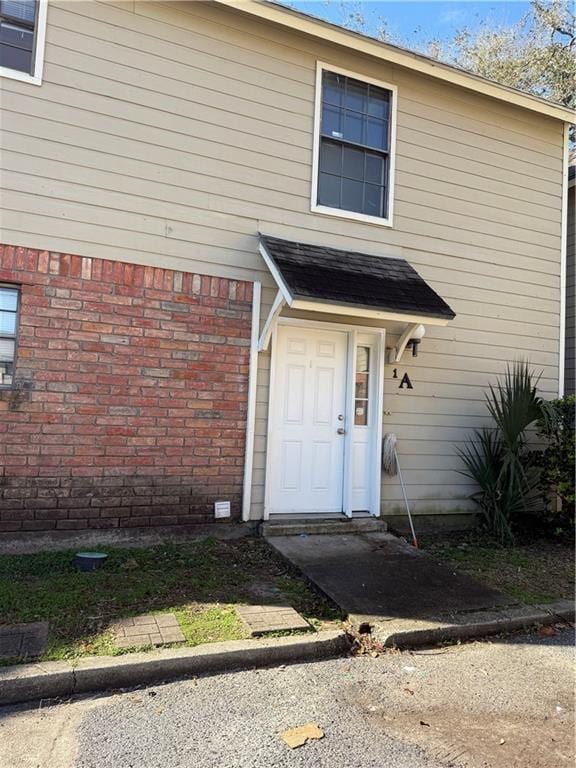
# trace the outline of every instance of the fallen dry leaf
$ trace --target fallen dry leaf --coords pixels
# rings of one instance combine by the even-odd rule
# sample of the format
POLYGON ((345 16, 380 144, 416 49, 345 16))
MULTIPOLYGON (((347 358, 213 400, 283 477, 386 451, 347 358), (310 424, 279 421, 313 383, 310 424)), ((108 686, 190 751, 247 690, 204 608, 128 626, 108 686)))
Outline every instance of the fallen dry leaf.
POLYGON ((424 721, 420 720, 420 725, 423 726, 430 727, 430 724, 424 721))
POLYGON ((411 689, 407 687, 406 687, 402 690, 407 693, 411 695, 414 695, 414 691, 411 689))
POLYGON ((539 630, 538 634, 541 636, 548 637, 555 636, 557 633, 554 627, 552 626, 544 626, 539 630))
POLYGON ((308 723, 306 725, 284 731, 281 735, 282 740, 292 749, 294 749, 303 745, 310 739, 322 739, 325 734, 316 723, 308 723))

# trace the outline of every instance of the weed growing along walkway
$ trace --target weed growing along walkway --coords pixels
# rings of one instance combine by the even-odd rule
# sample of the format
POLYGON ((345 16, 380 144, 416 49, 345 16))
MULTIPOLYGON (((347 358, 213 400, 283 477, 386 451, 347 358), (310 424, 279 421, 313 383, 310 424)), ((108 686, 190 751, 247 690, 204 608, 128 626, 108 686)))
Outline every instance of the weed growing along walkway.
POLYGON ((105 567, 92 573, 79 573, 74 566, 74 551, 0 556, 0 624, 10 624, 46 620, 50 623, 47 649, 41 660, 71 659, 87 655, 118 655, 129 651, 117 649, 109 626, 114 620, 146 613, 175 613, 188 646, 247 637, 247 631, 235 613, 234 604, 259 604, 283 597, 316 628, 335 622, 340 617, 331 605, 308 587, 302 578, 274 553, 262 539, 245 537, 231 542, 209 538, 199 542, 169 544, 143 549, 100 548, 109 555, 105 567))

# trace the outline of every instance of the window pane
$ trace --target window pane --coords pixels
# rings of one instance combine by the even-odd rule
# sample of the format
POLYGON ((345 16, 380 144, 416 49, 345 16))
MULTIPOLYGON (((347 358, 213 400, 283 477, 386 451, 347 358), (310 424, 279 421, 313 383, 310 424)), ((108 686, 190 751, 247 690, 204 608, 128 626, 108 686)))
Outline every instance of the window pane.
POLYGON ((4 67, 21 72, 31 73, 32 63, 32 53, 15 47, 0 44, 0 67, 4 67))
POLYGON ((355 181, 344 178, 342 180, 342 189, 341 204, 343 209, 355 212, 362 212, 363 208, 363 186, 362 182, 355 181))
POLYGON ((388 145, 387 134, 387 122, 370 118, 367 125, 367 136, 366 143, 368 146, 386 149, 388 145))
POLYGON ((344 138, 349 141, 361 144, 363 143, 363 130, 364 118, 360 115, 356 113, 347 111, 345 112, 344 129, 344 138))
POLYGON ((16 331, 16 313, 0 311, 0 334, 9 335, 15 335, 16 331))
POLYGON ((364 178, 364 152, 365 151, 349 147, 344 147, 343 152, 343 157, 342 176, 362 181, 364 178))
POLYGON ((378 155, 371 153, 366 153, 366 170, 365 179, 367 182, 380 185, 384 183, 384 158, 378 155))
POLYGON ((320 173, 319 176, 318 199, 318 204, 338 208, 340 207, 340 189, 341 181, 339 176, 330 175, 325 173, 320 173))
POLYGON ((355 398, 368 399, 368 373, 359 373, 356 375, 355 398))
POLYGON ((338 106, 342 105, 344 90, 345 77, 329 72, 323 72, 323 92, 322 97, 324 103, 332 104, 338 106))
POLYGON ((356 352, 356 369, 357 373, 365 373, 369 371, 370 355, 370 348, 368 347, 358 346, 356 352))
POLYGON ((342 116, 340 110, 334 107, 324 106, 322 113, 322 134, 342 138, 342 116))
POLYGON ((0 13, 13 18, 31 23, 33 23, 35 19, 35 0, 1 0, 0 5, 0 13))
POLYGON ((15 344, 14 340, 0 339, 0 363, 12 362, 14 358, 15 344))
POLYGON ((320 153, 320 170, 329 173, 340 175, 342 170, 342 145, 322 139, 320 153))
POLYGON ((374 86, 370 86, 368 104, 368 114, 375 117, 383 119, 387 119, 389 106, 389 94, 388 92, 374 86))
POLYGON ((358 426, 366 426, 368 422, 369 379, 370 357, 370 347, 358 346, 356 349, 356 368, 355 391, 354 424, 358 426))
POLYGON ((33 33, 31 30, 5 22, 0 22, 0 43, 28 51, 32 51, 33 41, 33 33))
POLYGON ((357 426, 367 426, 368 422, 368 400, 355 400, 355 405, 354 424, 357 426))
POLYGON ((367 85, 353 80, 348 80, 346 87, 344 105, 346 108, 361 112, 365 112, 366 110, 367 85))
POLYGON ((13 363, 3 362, 0 358, 0 386, 4 385, 5 386, 11 385, 13 382, 13 363))
POLYGON ((17 304, 18 290, 12 288, 0 287, 0 310, 8 310, 14 312, 17 310, 17 304))
POLYGON ((390 97, 389 91, 346 76, 324 71, 322 82, 322 105, 318 189, 318 204, 378 217, 386 216, 387 200, 387 188, 390 97))
POLYGON ((364 191, 364 214, 375 216, 382 216, 383 212, 382 207, 383 187, 370 184, 366 184, 364 191))

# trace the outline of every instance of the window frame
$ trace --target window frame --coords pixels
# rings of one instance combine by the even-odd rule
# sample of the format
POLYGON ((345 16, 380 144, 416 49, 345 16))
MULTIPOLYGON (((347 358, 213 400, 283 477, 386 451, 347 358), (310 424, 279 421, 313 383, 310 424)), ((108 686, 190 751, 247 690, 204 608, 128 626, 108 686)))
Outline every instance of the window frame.
POLYGON ((3 77, 16 80, 33 85, 42 85, 44 59, 48 0, 37 0, 37 13, 34 34, 34 50, 33 48, 34 63, 33 72, 29 74, 28 73, 6 67, 0 67, 0 77, 3 77))
POLYGON ((395 85, 321 61, 317 61, 316 66, 313 149, 311 196, 310 211, 314 213, 348 219, 389 227, 393 227, 395 175, 396 143, 396 132, 398 89, 395 85), (321 140, 322 88, 323 73, 326 71, 338 74, 390 91, 391 95, 388 186, 387 218, 379 217, 318 204, 319 165, 321 140))
MULTIPOLYGON (((16 311, 15 309, 16 323, 15 332, 13 335, 0 332, 0 339, 5 339, 14 342, 14 354, 12 364, 15 373, 18 351, 19 331, 21 312, 21 301, 22 287, 20 284, 8 283, 0 281, 0 288, 14 290, 16 293, 16 311)), ((10 390, 14 388, 14 376, 13 381, 9 384, 4 384, 0 382, 0 391, 10 390)))

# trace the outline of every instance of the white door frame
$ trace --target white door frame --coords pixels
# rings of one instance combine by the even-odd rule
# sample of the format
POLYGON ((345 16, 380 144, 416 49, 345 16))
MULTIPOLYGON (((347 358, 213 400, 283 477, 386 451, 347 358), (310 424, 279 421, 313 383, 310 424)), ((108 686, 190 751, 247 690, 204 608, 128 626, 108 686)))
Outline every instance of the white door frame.
POLYGON ((271 476, 271 453, 272 435, 276 426, 276 415, 273 408, 278 360, 277 353, 277 330, 279 325, 294 325, 311 329, 321 328, 347 333, 348 345, 346 379, 346 411, 348 419, 344 445, 343 494, 343 514, 352 517, 351 456, 352 430, 350 422, 354 411, 354 390, 356 357, 355 353, 357 335, 362 332, 376 336, 375 387, 375 400, 376 412, 379 416, 376 421, 374 439, 375 445, 371 453, 370 514, 376 517, 380 517, 381 475, 382 432, 384 388, 385 340, 385 329, 380 327, 346 324, 295 318, 279 317, 272 332, 272 346, 270 366, 265 483, 264 519, 269 520, 271 501, 270 496, 271 492, 269 480, 271 476))

